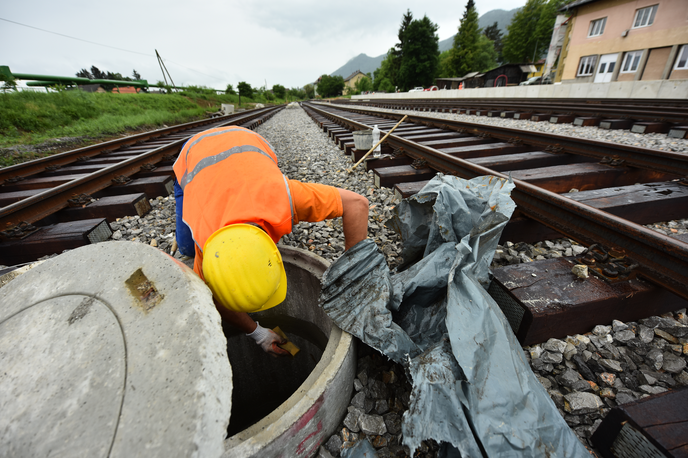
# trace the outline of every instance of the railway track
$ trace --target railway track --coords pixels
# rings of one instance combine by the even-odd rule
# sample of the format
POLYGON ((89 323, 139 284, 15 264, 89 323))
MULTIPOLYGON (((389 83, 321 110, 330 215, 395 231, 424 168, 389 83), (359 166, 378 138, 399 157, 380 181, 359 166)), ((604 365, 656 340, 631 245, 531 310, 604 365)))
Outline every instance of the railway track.
MULTIPOLYGON (((688 240, 669 237, 646 228, 645 224, 688 217, 688 188, 684 178, 688 171, 688 157, 680 154, 580 139, 409 115, 409 119, 387 138, 381 158, 366 161, 366 168, 373 173, 376 185, 394 188, 398 197, 407 197, 417 192, 438 172, 469 179, 480 175, 511 176, 517 186, 511 194, 518 208, 503 234, 503 241, 532 242, 566 236, 593 249, 577 259, 548 260, 496 270, 495 275, 509 305, 502 306, 523 345, 589 330, 591 326, 616 319, 632 320, 685 307, 688 294, 688 240), (567 291, 572 279, 572 264, 587 264, 595 276, 567 291)), ((305 104, 306 112, 356 161, 366 152, 355 151, 352 131, 379 126, 382 135, 401 118, 400 114, 320 104, 305 104)))
POLYGON ((0 264, 13 265, 33 261, 45 255, 108 239, 112 233, 109 223, 122 216, 133 215, 144 216, 151 208, 148 199, 173 193, 173 163, 187 139, 201 131, 221 126, 238 125, 253 129, 279 111, 283 107, 272 107, 236 113, 231 115, 174 126, 99 144, 0 169, 0 264))
POLYGON ((345 99, 337 99, 333 103, 347 105, 354 105, 392 109, 414 110, 424 112, 440 112, 493 117, 510 118, 559 124, 570 123, 579 126, 597 126, 604 129, 624 129, 639 133, 665 133, 674 138, 685 138, 688 133, 688 108, 684 100, 624 99, 496 99, 378 99, 349 101, 345 99))

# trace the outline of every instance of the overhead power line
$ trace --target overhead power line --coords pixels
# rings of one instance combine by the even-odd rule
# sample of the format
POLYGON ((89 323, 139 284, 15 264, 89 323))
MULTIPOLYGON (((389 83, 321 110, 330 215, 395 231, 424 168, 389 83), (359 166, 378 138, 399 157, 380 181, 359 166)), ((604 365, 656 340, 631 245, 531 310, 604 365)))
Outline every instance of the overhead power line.
POLYGON ((113 49, 115 49, 126 52, 142 55, 148 57, 154 57, 153 55, 125 49, 107 45, 105 44, 90 41, 56 32, 51 31, 36 27, 14 21, 3 18, 0 18, 0 20, 8 22, 49 33, 84 42, 113 49))
MULTIPOLYGON (((155 57, 154 55, 130 50, 95 42, 91 41, 44 29, 21 23, 3 18, 0 18, 0 20, 15 24, 29 28, 52 34, 83 42, 113 49, 149 57, 155 57)), ((217 76, 209 75, 195 69, 173 61, 169 59, 164 59, 164 61, 170 62, 179 66, 211 78, 217 78, 217 76)))

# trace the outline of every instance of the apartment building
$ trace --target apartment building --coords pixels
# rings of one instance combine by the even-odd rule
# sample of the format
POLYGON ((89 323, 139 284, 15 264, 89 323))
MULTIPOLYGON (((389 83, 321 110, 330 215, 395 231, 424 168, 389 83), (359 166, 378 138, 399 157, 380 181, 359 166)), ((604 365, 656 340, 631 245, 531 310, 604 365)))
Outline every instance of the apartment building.
POLYGON ((688 0, 576 0, 560 10, 570 16, 555 81, 567 83, 688 79, 688 0))

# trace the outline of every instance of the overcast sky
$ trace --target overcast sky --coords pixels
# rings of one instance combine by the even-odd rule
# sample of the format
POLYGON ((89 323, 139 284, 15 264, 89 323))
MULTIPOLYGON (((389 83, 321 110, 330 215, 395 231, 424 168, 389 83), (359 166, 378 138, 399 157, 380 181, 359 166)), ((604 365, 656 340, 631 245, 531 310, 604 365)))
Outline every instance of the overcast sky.
MULTIPOLYGON (((46 75, 72 75, 81 69, 94 65, 103 71, 117 72, 130 77, 134 68, 152 84, 163 78, 154 53, 158 49, 176 85, 200 85, 220 89, 243 80, 255 87, 278 84, 288 87, 300 87, 314 81, 319 75, 332 73, 361 52, 373 57, 383 54, 396 43, 399 24, 407 7, 417 19, 426 15, 439 26, 439 40, 455 35, 467 1, 378 0, 338 2, 324 0, 238 1, 231 0, 185 1, 172 0, 152 2, 143 0, 119 0, 115 2, 25 0, 19 1, 2 0, 0 6, 0 46, 0 65, 8 65, 13 72, 46 75), (55 33, 97 43, 93 44, 59 35, 55 33), (18 25, 7 20, 31 26, 18 25)), ((525 0, 475 0, 479 15, 494 9, 508 10, 525 5, 525 0)))

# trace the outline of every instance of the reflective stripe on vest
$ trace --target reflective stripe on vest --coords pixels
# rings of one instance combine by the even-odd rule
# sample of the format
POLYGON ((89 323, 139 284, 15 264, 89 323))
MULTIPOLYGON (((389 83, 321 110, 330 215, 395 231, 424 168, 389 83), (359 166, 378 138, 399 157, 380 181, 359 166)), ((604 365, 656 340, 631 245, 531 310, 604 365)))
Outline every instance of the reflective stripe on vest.
POLYGON ((254 132, 244 128, 238 127, 228 127, 224 128, 215 128, 220 130, 213 129, 202 132, 191 138, 184 146, 177 160, 178 161, 182 158, 183 153, 184 165, 186 169, 186 161, 191 150, 196 144, 205 139, 213 136, 222 135, 238 131, 253 134, 257 136, 269 146, 274 152, 274 149, 270 143, 261 136, 254 132))
POLYGON ((186 185, 191 182, 198 173, 207 167, 211 166, 224 160, 235 154, 252 151, 260 153, 274 161, 270 155, 253 145, 244 145, 240 146, 236 146, 228 150, 213 156, 209 156, 204 158, 199 161, 191 172, 185 171, 179 182, 182 189, 185 189, 186 185))

